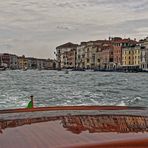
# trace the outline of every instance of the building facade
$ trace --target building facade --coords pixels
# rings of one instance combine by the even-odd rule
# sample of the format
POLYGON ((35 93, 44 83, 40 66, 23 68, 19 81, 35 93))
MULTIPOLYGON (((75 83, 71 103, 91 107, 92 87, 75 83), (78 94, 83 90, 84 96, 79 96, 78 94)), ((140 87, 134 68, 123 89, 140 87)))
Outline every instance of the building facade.
POLYGON ((27 57, 27 62, 28 60, 27 64, 28 62, 28 67, 27 65, 28 69, 37 69, 37 59, 32 57, 27 57))
POLYGON ((93 43, 89 43, 86 47, 85 45, 84 51, 85 49, 85 69, 94 69, 95 68, 95 64, 96 58, 95 49, 93 43))
POLYGON ((78 45, 76 44, 75 44, 68 42, 68 43, 61 45, 57 47, 56 48, 56 59, 58 63, 58 69, 63 69, 61 68, 67 67, 67 59, 66 54, 68 54, 64 52, 66 52, 74 50, 76 50, 78 45))
POLYGON ((141 50, 141 46, 138 45, 136 46, 123 48, 122 55, 122 59, 123 67, 126 69, 133 70, 140 69, 141 67, 141 54, 142 56, 141 52, 142 54, 141 50))
POLYGON ((65 56, 67 56, 65 60, 67 63, 65 63, 67 67, 68 68, 73 69, 74 68, 75 70, 76 66, 76 49, 73 49, 65 53, 68 54, 65 56))
POLYGON ((20 57, 18 57, 18 65, 19 69, 28 69, 28 60, 24 55, 20 57))
POLYGON ((85 69, 85 50, 86 42, 81 42, 81 44, 77 47, 76 54, 76 68, 79 69, 85 69))
POLYGON ((145 39, 140 42, 140 43, 142 47, 142 52, 141 50, 142 54, 142 59, 141 68, 144 70, 148 70, 148 37, 145 38, 145 39))
POLYGON ((10 54, 6 53, 2 53, 4 54, 1 54, 1 64, 8 68, 10 68, 11 58, 10 59, 10 54))
POLYGON ((10 55, 10 64, 9 68, 13 70, 19 69, 18 68, 18 56, 11 54, 10 55))
POLYGON ((122 61, 122 49, 128 47, 134 46, 138 43, 137 42, 136 40, 131 40, 130 38, 126 39, 123 39, 119 37, 113 37, 115 38, 111 38, 111 40, 113 47, 113 58, 114 68, 116 69, 120 69, 122 64, 123 64, 122 61))
POLYGON ((101 56, 100 54, 101 59, 101 63, 100 66, 101 64, 101 69, 108 70, 113 70, 114 66, 113 61, 113 46, 111 45, 103 45, 102 47, 101 56))

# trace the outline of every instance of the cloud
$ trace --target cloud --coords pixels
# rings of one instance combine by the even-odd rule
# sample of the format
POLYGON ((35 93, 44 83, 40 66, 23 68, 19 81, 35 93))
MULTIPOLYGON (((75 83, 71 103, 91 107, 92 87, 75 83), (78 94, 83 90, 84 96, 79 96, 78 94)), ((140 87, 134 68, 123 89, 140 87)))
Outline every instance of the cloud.
POLYGON ((4 49, 8 51, 17 53, 40 57, 46 57, 50 55, 53 57, 55 56, 53 55, 55 47, 62 43, 69 41, 78 43, 84 40, 91 40, 101 38, 106 38, 110 35, 119 35, 134 36, 139 38, 143 38, 147 33, 147 26, 148 22, 147 18, 148 14, 148 1, 146 0, 108 0, 43 0, 6 0, 0 2, 0 9, 1 13, 0 18, 0 52, 4 49))

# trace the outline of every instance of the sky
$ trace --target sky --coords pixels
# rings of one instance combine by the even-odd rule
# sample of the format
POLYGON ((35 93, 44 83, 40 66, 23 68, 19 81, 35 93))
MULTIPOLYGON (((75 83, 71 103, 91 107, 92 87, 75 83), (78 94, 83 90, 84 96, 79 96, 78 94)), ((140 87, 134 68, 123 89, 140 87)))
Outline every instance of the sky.
POLYGON ((133 39, 135 38, 140 39, 145 38, 148 34, 148 0, 0 0, 0 53, 6 52, 15 54, 19 55, 23 55, 31 57, 44 58, 55 58, 54 53, 56 47, 62 44, 67 42, 71 42, 79 44, 81 41, 85 41, 103 39, 108 39, 109 36, 120 36, 124 38, 128 38, 129 37, 133 39))

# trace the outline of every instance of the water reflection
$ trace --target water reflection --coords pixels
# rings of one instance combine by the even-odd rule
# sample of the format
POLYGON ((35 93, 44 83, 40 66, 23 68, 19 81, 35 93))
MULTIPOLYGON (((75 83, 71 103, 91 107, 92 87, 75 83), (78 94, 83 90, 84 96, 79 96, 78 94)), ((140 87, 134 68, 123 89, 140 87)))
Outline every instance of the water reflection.
POLYGON ((65 116, 59 116, 32 118, 23 119, 9 120, 1 120, 0 123, 0 133, 3 133, 4 129, 10 128, 14 128, 20 126, 32 124, 39 123, 43 122, 60 121, 61 126, 68 131, 69 131, 75 134, 79 134, 83 132, 84 131, 89 131, 89 133, 103 133, 107 132, 126 133, 130 133, 147 132, 148 130, 148 117, 142 116, 134 116, 126 115, 128 116, 114 115, 69 115, 65 116))

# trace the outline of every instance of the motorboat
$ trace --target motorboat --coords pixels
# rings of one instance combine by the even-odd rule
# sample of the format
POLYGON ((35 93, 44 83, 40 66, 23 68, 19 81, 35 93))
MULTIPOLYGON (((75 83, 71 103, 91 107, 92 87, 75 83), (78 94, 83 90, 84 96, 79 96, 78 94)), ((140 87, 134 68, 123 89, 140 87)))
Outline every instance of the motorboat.
POLYGON ((4 66, 0 66, 0 71, 2 71, 6 70, 6 67, 4 66))
POLYGON ((122 147, 127 148, 134 148, 132 147, 140 148, 147 147, 148 143, 148 109, 144 107, 138 107, 116 106, 51 106, 53 107, 48 107, 24 108, 16 109, 0 110, 0 145, 5 148, 13 147, 14 148, 30 148, 34 147, 63 148, 115 148, 113 147, 120 148, 122 147))
POLYGON ((2 71, 6 70, 7 64, 3 63, 2 56, 0 58, 0 71, 2 71))
POLYGON ((69 72, 67 68, 65 71, 65 74, 69 74, 69 72))

